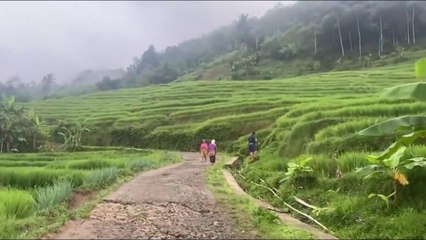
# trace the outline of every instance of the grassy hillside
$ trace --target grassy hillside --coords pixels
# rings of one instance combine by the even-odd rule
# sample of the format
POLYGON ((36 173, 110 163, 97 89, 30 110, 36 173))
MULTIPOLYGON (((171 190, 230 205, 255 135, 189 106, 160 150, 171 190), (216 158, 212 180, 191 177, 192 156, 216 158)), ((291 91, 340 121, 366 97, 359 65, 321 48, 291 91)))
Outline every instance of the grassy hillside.
MULTIPOLYGON (((72 97, 33 102, 27 107, 33 107, 53 129, 73 123, 84 123, 93 131, 84 138, 85 143, 91 145, 118 145, 183 150, 197 150, 198 144, 202 138, 215 138, 220 152, 225 150, 246 155, 246 138, 253 130, 257 131, 261 144, 261 160, 254 163, 244 162, 242 168, 236 173, 242 186, 252 195, 268 200, 277 207, 286 207, 267 190, 257 186, 263 178, 267 184, 279 190, 284 200, 300 207, 304 212, 313 214, 310 209, 302 206, 294 200, 293 195, 323 210, 314 215, 340 238, 380 238, 411 237, 424 238, 426 234, 425 204, 426 194, 422 183, 426 176, 426 172, 421 169, 408 173, 410 184, 401 188, 400 199, 396 202, 392 201, 389 207, 379 198, 370 199, 368 195, 372 193, 388 195, 392 189, 392 182, 382 178, 367 180, 353 171, 368 164, 367 155, 383 150, 393 141, 394 137, 361 137, 353 134, 374 123, 387 118, 409 114, 426 114, 426 103, 403 100, 387 100, 380 98, 379 92, 388 87, 418 81, 414 76, 414 60, 407 62, 362 70, 337 71, 269 81, 192 81, 90 94, 80 98, 72 97), (288 170, 287 162, 299 163, 308 157, 313 159, 306 164, 314 170, 305 182, 295 184, 279 183, 288 170), (343 171, 343 178, 336 178, 336 169, 343 171)), ((426 148, 422 145, 409 148, 403 157, 426 157, 426 148)))
POLYGON ((414 82, 414 61, 401 64, 356 71, 340 71, 302 76, 294 78, 265 81, 198 81, 96 93, 81 97, 71 97, 34 102, 27 105, 35 110, 51 125, 85 122, 93 131, 85 141, 93 145, 120 145, 187 150, 194 150, 201 138, 215 138, 223 148, 234 150, 238 139, 254 130, 261 131, 262 140, 282 154, 296 155, 309 150, 315 152, 332 142, 332 147, 338 147, 337 143, 354 131, 384 117, 401 115, 407 113, 420 113, 426 110, 424 104, 405 101, 378 101, 376 93, 387 87, 403 83, 414 82), (297 131, 306 129, 311 126, 311 132, 302 137, 297 131), (291 147, 287 146, 289 137, 293 140, 291 147), (301 139, 296 141, 295 136, 301 139))
MULTIPOLYGON (((414 75, 414 59, 402 63, 360 70, 348 70, 306 75, 292 78, 263 81, 189 81, 137 88, 100 92, 80 97, 70 97, 33 102, 26 106, 33 108, 51 126, 53 139, 59 142, 63 140, 56 133, 61 126, 83 123, 93 131, 85 135, 84 142, 89 145, 116 145, 175 150, 197 150, 201 138, 216 138, 219 150, 247 155, 246 138, 253 130, 257 131, 261 145, 261 160, 254 163, 244 162, 242 168, 236 173, 242 186, 251 194, 268 200, 277 207, 285 208, 268 190, 258 187, 262 178, 270 186, 279 190, 284 200, 300 207, 306 212, 312 214, 311 210, 298 204, 292 196, 296 196, 311 204, 321 208, 314 215, 340 238, 363 238, 426 237, 425 205, 426 193, 422 184, 426 176, 426 171, 421 169, 405 173, 411 183, 401 188, 398 201, 392 201, 388 207, 383 200, 367 197, 371 193, 387 195, 392 192, 392 182, 385 178, 366 180, 355 169, 368 165, 367 155, 383 150, 393 141, 395 137, 359 137, 354 133, 374 123, 387 118, 409 114, 426 114, 426 103, 403 100, 384 100, 379 94, 384 88, 417 81, 414 75), (293 184, 279 182, 288 171, 288 162, 300 164, 308 157, 312 158, 307 164, 313 172, 301 182, 293 184), (336 169, 343 171, 343 178, 336 178, 336 169)), ((410 147, 402 157, 426 157, 426 149, 423 145, 410 147)))

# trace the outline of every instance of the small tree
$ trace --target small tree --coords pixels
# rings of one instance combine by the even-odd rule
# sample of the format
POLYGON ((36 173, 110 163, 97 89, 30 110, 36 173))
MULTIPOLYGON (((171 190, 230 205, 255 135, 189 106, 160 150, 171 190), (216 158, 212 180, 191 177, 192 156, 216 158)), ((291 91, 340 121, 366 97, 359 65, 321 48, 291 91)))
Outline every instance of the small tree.
POLYGON ((57 133, 63 137, 64 143, 62 146, 66 151, 76 151, 81 150, 81 140, 83 132, 90 132, 90 129, 87 128, 81 125, 80 125, 76 128, 71 130, 65 127, 61 127, 63 131, 57 133))
POLYGON ((29 120, 32 137, 32 144, 33 150, 37 150, 36 145, 37 137, 40 135, 46 134, 45 127, 46 127, 45 122, 41 121, 39 117, 35 114, 34 110, 31 110, 26 116, 27 119, 29 120))

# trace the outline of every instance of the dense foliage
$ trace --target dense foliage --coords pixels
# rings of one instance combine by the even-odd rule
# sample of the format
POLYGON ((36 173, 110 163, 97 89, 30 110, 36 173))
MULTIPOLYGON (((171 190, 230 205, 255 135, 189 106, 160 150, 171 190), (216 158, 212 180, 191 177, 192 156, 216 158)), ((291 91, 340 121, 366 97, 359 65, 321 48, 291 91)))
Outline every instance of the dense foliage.
POLYGON ((7 97, 5 95, 0 103, 0 152, 4 152, 30 150, 38 150, 37 140, 41 137, 46 137, 46 133, 44 128, 44 124, 34 112, 34 111, 25 112, 23 107, 21 108, 17 108, 14 97, 7 97))

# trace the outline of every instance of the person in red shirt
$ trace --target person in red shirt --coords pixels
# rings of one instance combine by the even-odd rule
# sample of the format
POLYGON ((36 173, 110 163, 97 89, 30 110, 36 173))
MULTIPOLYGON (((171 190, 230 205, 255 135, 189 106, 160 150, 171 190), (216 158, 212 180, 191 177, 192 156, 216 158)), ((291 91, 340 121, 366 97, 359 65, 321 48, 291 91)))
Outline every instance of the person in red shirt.
POLYGON ((201 144, 200 147, 200 151, 202 159, 203 162, 207 161, 208 151, 208 145, 205 139, 203 139, 201 144))

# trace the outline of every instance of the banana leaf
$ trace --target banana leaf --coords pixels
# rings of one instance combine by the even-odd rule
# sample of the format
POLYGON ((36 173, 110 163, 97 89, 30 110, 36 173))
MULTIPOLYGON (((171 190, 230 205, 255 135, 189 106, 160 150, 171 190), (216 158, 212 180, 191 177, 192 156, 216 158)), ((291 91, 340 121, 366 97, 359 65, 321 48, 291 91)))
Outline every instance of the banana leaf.
POLYGON ((415 63, 415 71, 416 77, 425 77, 426 75, 426 58, 423 58, 419 60, 415 63))
POLYGON ((426 82, 419 82, 417 83, 413 83, 401 85, 385 89, 382 96, 386 98, 399 99, 410 99, 418 101, 426 101, 426 82))
POLYGON ((405 116, 391 119, 378 123, 367 128, 357 133, 358 135, 369 136, 379 136, 402 133, 409 131, 416 130, 426 129, 426 116, 418 115, 411 115, 409 116, 405 116))

